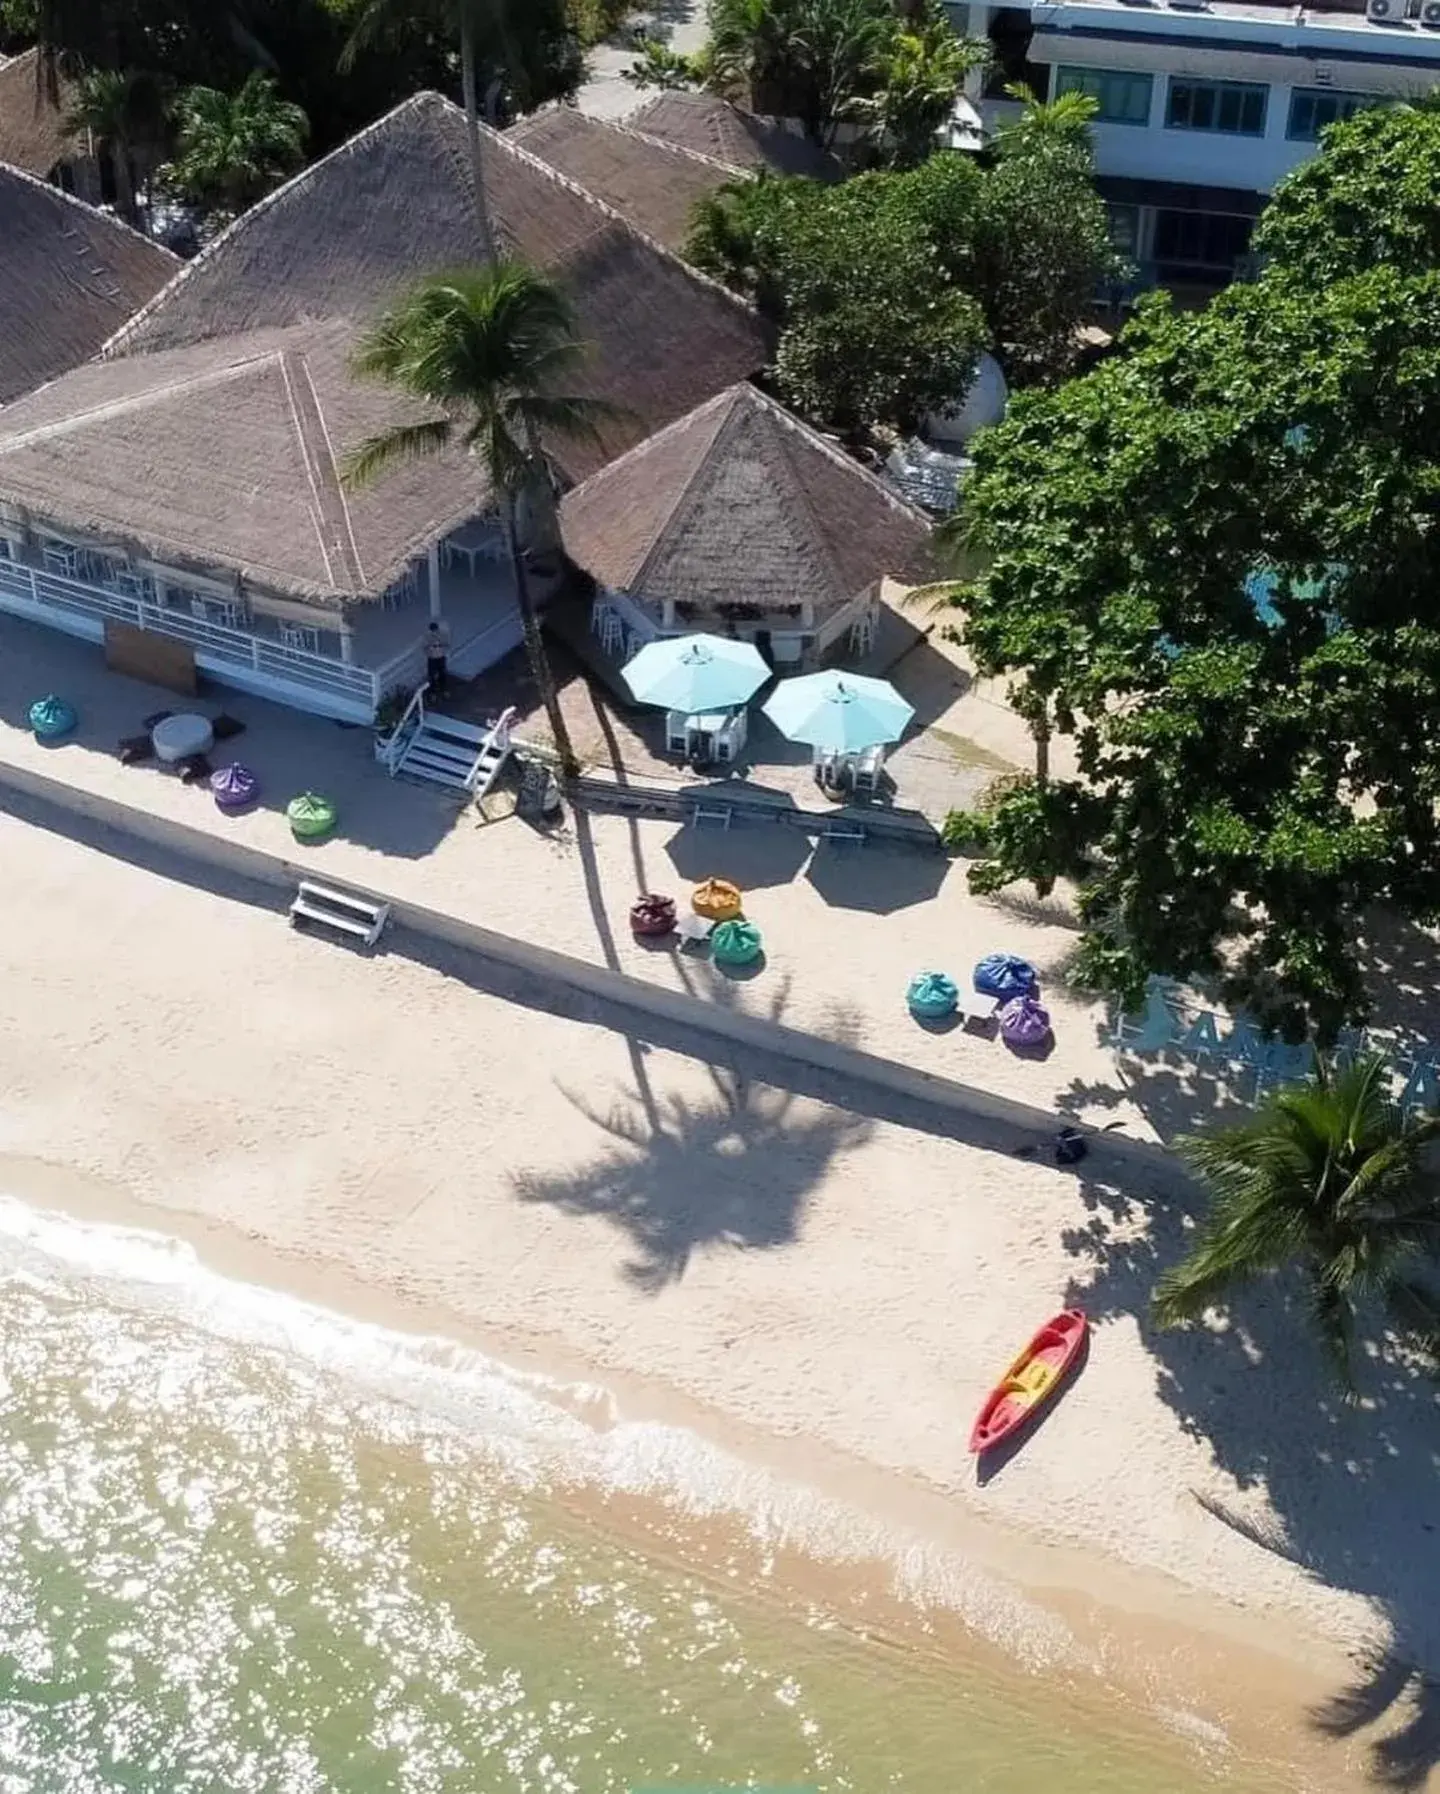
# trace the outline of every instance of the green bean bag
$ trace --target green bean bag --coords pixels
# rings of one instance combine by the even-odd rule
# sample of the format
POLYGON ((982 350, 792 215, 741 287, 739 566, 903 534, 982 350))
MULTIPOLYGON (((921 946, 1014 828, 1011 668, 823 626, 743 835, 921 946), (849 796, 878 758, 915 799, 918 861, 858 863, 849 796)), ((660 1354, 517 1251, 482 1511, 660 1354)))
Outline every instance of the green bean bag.
POLYGON ((711 954, 715 962, 722 965, 741 966, 754 962, 762 953, 762 937, 755 925, 743 919, 733 919, 719 922, 710 933, 711 954))
POLYGON ((317 841, 329 835, 336 825, 337 813, 334 803, 322 795, 312 792, 303 792, 291 800, 286 809, 287 819, 296 838, 303 841, 317 841))

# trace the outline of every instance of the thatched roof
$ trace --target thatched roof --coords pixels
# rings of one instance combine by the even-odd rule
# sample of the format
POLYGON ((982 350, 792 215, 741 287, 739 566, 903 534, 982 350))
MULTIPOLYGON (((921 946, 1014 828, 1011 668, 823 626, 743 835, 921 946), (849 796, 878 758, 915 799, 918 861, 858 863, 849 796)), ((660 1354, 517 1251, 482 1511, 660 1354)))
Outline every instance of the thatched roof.
POLYGON ((642 231, 675 251, 683 247, 695 205, 726 184, 750 172, 622 126, 588 116, 572 106, 559 105, 536 112, 512 125, 507 136, 611 206, 642 231))
POLYGON ((25 173, 0 165, 0 406, 94 356, 109 336, 169 280, 181 265, 175 257, 122 224, 25 173))
POLYGON ((708 93, 678 91, 662 93, 626 118, 630 129, 744 170, 827 180, 838 180, 844 172, 837 158, 811 144, 792 121, 750 113, 708 93))
POLYGON ((910 576, 923 569, 931 532, 927 519, 822 436, 743 382, 725 391, 595 475, 561 501, 561 525, 567 554, 602 584, 648 601, 677 600, 710 607, 746 600, 766 608, 809 602, 819 621, 887 575, 910 576))
POLYGON ((64 134, 64 114, 74 92, 72 84, 61 79, 59 107, 54 104, 44 92, 37 73, 38 52, 30 50, 6 62, 0 61, 0 162, 47 180, 55 166, 76 156, 76 147, 64 134))
MULTIPOLYGON (((106 347, 105 358, 0 414, 0 497, 47 518, 137 544, 163 560, 237 573, 277 592, 326 603, 381 594, 415 553, 489 501, 476 465, 446 458, 396 471, 360 493, 341 492, 337 470, 349 448, 414 411, 384 388, 354 381, 347 364, 356 339, 380 307, 427 270, 480 261, 461 113, 437 95, 419 95, 255 207, 190 264, 106 347)), ((486 186, 501 245, 550 270, 570 292, 594 358, 580 384, 623 410, 601 445, 553 445, 563 471, 575 482, 765 360, 767 346, 755 314, 635 232, 616 215, 517 146, 485 133, 486 186)))

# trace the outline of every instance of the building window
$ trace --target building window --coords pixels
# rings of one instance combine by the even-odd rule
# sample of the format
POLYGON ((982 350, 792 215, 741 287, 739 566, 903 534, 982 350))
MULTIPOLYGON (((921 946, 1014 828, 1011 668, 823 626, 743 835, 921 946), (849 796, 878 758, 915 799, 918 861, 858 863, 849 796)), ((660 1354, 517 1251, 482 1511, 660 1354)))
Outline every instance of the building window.
POLYGON ((1349 119, 1362 107, 1373 102, 1373 97, 1352 93, 1311 90, 1297 90, 1292 93, 1288 123, 1287 136, 1291 141, 1318 142, 1323 129, 1331 124, 1349 119))
POLYGON ((1264 136, 1268 87, 1263 85, 1170 78, 1166 122, 1167 128, 1234 134, 1257 137, 1264 136))
POLYGON ((1095 122, 1144 125, 1149 123, 1153 80, 1150 74, 1061 66, 1056 70, 1055 96, 1070 92, 1084 93, 1096 101, 1095 122))
POLYGON ((1183 272, 1233 276, 1237 262, 1247 253, 1253 219, 1236 215, 1161 208, 1155 215, 1154 259, 1157 264, 1183 272))
POLYGON ((1106 201, 1105 207, 1109 240, 1112 247, 1120 256, 1129 261, 1137 261, 1139 253, 1139 206, 1106 201))

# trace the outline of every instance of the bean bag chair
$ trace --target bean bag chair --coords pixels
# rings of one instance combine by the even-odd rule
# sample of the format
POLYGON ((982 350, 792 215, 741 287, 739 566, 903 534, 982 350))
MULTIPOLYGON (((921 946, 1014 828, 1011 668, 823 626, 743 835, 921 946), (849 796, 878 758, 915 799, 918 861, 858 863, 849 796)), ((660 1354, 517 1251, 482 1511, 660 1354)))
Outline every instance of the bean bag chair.
POLYGON ((982 958, 975 967, 973 977, 974 988, 981 994, 994 997, 1003 1003, 1018 997, 1034 997, 1038 995, 1039 985, 1038 975, 1032 965, 1015 955, 996 953, 982 958))
POLYGON ((248 806, 258 798, 260 785, 257 774, 239 762, 219 768, 211 775, 209 783, 216 805, 222 812, 236 812, 248 806))
POLYGON ((1013 1048, 1033 1048, 1041 1045, 1051 1037, 1051 1024, 1048 1011, 1032 996, 1019 996, 1002 1006, 999 1017, 999 1030, 1002 1040, 1013 1048))
POLYGON ((78 717, 74 707, 58 696, 50 694, 35 701, 29 709, 29 721, 36 738, 43 740, 56 740, 72 732, 77 725, 78 717))
POLYGON ((742 966, 754 962, 762 953, 762 940, 760 932, 753 924, 742 919, 733 919, 719 922, 710 935, 712 957, 716 963, 725 966, 742 966))
POLYGON ((705 880, 695 888, 692 898, 692 907, 696 914, 716 922, 728 921, 740 917, 742 909, 742 897, 738 887, 728 881, 713 877, 705 880))
POLYGON ((304 791, 287 804, 286 815, 296 839, 308 842, 318 841, 328 835, 335 827, 337 816, 335 805, 321 794, 304 791))
POLYGON ((632 931, 638 936, 665 936, 675 931, 676 923, 676 903, 668 896, 650 893, 640 897, 631 907, 629 914, 632 931))
POLYGON ((942 1019, 953 1014, 957 1008, 959 999, 958 989, 953 979, 941 972, 923 972, 913 978, 907 989, 907 1003, 911 1013, 922 1019, 942 1019))

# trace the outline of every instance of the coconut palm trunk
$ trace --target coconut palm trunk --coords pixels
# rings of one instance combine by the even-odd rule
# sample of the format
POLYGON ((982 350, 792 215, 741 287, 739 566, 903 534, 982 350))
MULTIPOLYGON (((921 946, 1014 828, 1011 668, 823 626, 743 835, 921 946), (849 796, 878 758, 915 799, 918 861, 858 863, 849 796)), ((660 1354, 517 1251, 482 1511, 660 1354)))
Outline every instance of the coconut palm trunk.
POLYGON ((474 189, 477 230, 483 255, 491 264, 497 259, 495 243, 484 185, 474 20, 472 9, 462 1, 460 12, 460 45, 463 105, 465 114, 468 152, 474 189))
POLYGON ((541 632, 541 623, 533 601, 524 551, 520 543, 517 522, 518 494, 507 494, 501 507, 503 531, 512 571, 516 603, 520 616, 528 663, 546 714, 559 759, 563 778, 568 782, 577 776, 580 769, 541 632))

